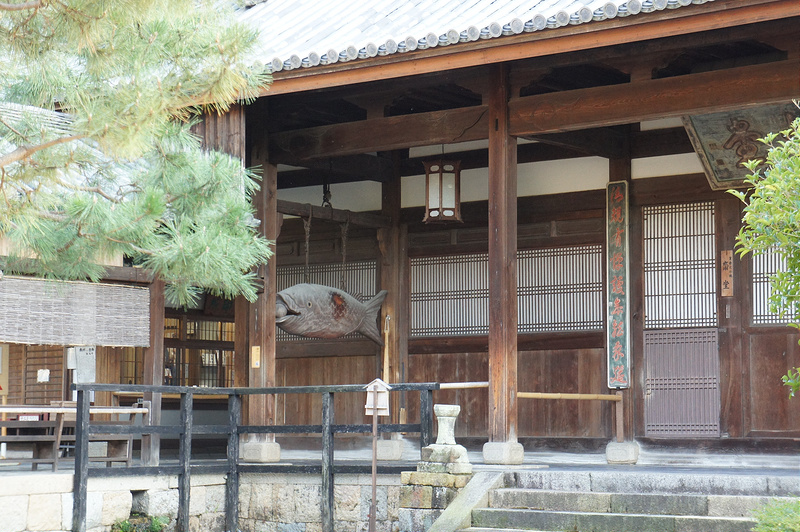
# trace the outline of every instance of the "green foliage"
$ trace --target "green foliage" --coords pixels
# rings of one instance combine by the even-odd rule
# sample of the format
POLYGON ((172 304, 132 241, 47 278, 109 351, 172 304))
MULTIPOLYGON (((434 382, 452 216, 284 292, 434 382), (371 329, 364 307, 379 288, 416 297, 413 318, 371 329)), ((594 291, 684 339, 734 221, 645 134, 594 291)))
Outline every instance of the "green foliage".
POLYGON ((780 501, 776 500, 771 502, 762 508, 754 512, 754 516, 757 521, 757 525, 753 528, 753 532, 800 532, 800 498, 788 501, 780 501))
POLYGON ((163 517, 132 514, 130 518, 125 520, 119 521, 112 525, 111 532, 162 532, 169 523, 169 518, 163 517))
POLYGON ((189 128, 202 112, 225 112, 234 101, 253 99, 270 79, 249 59, 257 43, 258 33, 238 22, 230 3, 205 0, 66 0, 54 2, 28 2, 32 7, 13 9, 14 4, 0 3, 0 166, 0 239, 12 245, 12 256, 0 268, 30 271, 55 278, 99 280, 104 271, 95 261, 121 253, 165 279, 174 298, 185 304, 205 289, 217 295, 256 297, 253 269, 271 256, 270 243, 259 235, 249 196, 258 185, 254 173, 244 170, 240 161, 222 153, 204 151, 189 128))
MULTIPOLYGON (((769 148, 766 161, 752 160, 745 165, 751 174, 744 180, 753 188, 746 191, 728 191, 745 203, 742 229, 737 236, 738 250, 741 255, 751 251, 756 254, 768 252, 777 253, 784 262, 786 270, 778 272, 770 278, 771 287, 770 304, 772 310, 791 321, 796 328, 800 319, 800 117, 786 130, 776 133, 772 133, 762 140, 769 148)), ((790 371, 782 380, 789 387, 792 397, 800 388, 800 376, 797 371, 790 371)))

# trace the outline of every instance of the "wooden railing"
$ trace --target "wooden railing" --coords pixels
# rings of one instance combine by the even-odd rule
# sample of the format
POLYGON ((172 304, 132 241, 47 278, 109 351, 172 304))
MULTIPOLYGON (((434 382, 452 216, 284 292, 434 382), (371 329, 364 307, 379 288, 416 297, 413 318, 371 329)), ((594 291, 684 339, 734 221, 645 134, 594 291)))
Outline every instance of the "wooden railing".
MULTIPOLYGON (((188 530, 189 518, 190 478, 193 473, 221 473, 226 475, 225 530, 238 530, 239 475, 243 472, 319 472, 322 476, 322 496, 321 511, 323 532, 333 532, 333 493, 335 472, 363 472, 356 467, 334 467, 334 434, 339 433, 372 433, 373 427, 368 424, 343 425, 334 423, 334 393, 365 393, 367 385, 306 386, 259 388, 211 388, 98 384, 79 384, 72 387, 77 391, 75 462, 73 497, 73 532, 85 532, 86 526, 88 477, 97 477, 174 474, 178 476, 179 499, 176 530, 188 530), (96 425, 89 420, 91 409, 88 398, 90 392, 171 393, 180 395, 180 424, 136 426, 124 425, 96 425), (178 464, 146 465, 122 468, 89 468, 88 446, 92 433, 138 435, 177 435, 179 442, 178 464), (322 435, 322 458, 320 466, 297 465, 293 467, 277 464, 240 464, 239 459, 240 435, 247 434, 288 434, 313 433, 322 435), (241 425, 242 399, 245 395, 322 394, 321 425, 241 425), (193 397, 206 395, 228 396, 228 423, 223 425, 198 425, 194 424, 193 397), (190 459, 192 440, 194 435, 210 435, 227 436, 227 459, 225 463, 192 463, 190 459)), ((439 383, 393 383, 390 392, 420 392, 420 423, 378 424, 378 433, 420 433, 420 446, 427 446, 432 442, 433 424, 433 391, 439 389, 439 383)))

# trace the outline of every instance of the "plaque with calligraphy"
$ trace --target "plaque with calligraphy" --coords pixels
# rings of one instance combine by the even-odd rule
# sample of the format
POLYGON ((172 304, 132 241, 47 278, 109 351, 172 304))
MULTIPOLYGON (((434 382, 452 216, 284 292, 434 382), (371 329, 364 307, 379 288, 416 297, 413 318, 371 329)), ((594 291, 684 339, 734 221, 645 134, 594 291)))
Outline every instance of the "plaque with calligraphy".
POLYGON ((630 349, 629 288, 629 256, 628 233, 629 212, 628 203, 628 183, 624 181, 608 183, 607 188, 606 222, 607 228, 607 342, 608 366, 608 387, 614 389, 630 387, 630 349))

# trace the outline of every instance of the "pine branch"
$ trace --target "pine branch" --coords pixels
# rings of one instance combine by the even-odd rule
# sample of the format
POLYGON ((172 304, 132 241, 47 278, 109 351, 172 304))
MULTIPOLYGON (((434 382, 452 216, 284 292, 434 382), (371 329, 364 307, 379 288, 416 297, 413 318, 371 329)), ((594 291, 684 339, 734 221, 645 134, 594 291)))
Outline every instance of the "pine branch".
POLYGON ((73 136, 61 137, 45 143, 37 145, 24 145, 1 157, 0 158, 0 170, 9 164, 25 159, 37 152, 54 146, 85 138, 85 135, 71 135, 73 136))

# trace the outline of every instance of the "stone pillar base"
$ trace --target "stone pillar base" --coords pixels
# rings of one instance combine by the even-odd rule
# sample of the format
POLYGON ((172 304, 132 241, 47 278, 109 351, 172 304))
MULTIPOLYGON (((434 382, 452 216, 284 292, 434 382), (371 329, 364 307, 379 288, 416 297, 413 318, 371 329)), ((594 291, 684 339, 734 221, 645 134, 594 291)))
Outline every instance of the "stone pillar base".
POLYGON ((483 459, 486 464, 504 464, 509 465, 518 464, 522 464, 524 459, 524 449, 523 445, 517 442, 487 442, 483 447, 483 459))
POLYGON ((280 461, 280 444, 276 442, 252 441, 241 443, 240 450, 241 460, 245 462, 271 463, 280 461))
POLYGON ((606 446, 606 456, 608 464, 636 464, 639 456, 639 445, 635 442, 625 442, 619 443, 612 441, 606 446))

